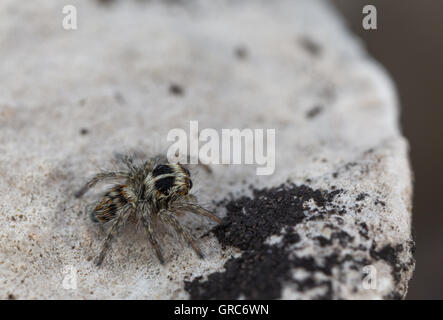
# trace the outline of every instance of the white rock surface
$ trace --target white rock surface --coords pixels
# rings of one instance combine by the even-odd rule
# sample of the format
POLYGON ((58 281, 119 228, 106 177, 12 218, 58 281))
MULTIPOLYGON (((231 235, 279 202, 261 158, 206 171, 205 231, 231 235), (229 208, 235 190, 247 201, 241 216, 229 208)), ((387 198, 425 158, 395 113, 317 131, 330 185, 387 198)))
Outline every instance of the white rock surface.
MULTIPOLYGON (((333 199, 335 204, 345 208, 342 225, 333 217, 298 224, 293 228, 301 238, 293 253, 300 257, 311 257, 319 263, 333 252, 367 259, 377 270, 378 288, 367 290, 361 287, 362 269, 354 270, 345 263, 332 266, 330 274, 294 268, 294 279, 310 277, 327 281, 331 288, 329 298, 387 298, 404 296, 414 267, 411 251, 411 180, 406 143, 398 128, 398 105, 394 87, 382 68, 366 54, 359 41, 352 37, 334 11, 322 1, 186 1, 117 1, 106 6, 94 1, 69 1, 77 8, 78 30, 62 29, 62 1, 24 1, 4 0, 0 4, 0 228, 0 298, 150 299, 189 298, 183 281, 224 270, 224 264, 231 254, 242 254, 236 247, 223 250, 213 233, 199 240, 208 258, 199 261, 191 249, 166 237, 162 242, 167 252, 167 265, 159 265, 143 233, 129 225, 112 247, 112 251, 101 268, 94 266, 91 259, 99 250, 105 232, 91 223, 84 209, 100 192, 90 192, 81 200, 71 196, 99 167, 109 167, 115 153, 136 149, 152 155, 167 148, 166 134, 172 128, 188 129, 190 120, 198 120, 200 128, 276 128, 276 172, 270 176, 255 176, 255 166, 213 165, 212 177, 201 171, 194 184, 198 197, 223 217, 225 209, 210 202, 226 199, 231 192, 234 199, 246 194, 245 184, 254 184, 255 188, 276 187, 288 180, 298 185, 305 184, 314 189, 331 190, 332 186, 345 191, 333 199), (352 245, 344 248, 337 242, 322 248, 314 238, 320 235, 329 238, 328 225, 353 236, 352 245), (67 289, 69 270, 76 270, 77 289, 67 289), (182 95, 170 94, 171 82, 180 85, 184 91, 182 95), (364 222, 368 227, 367 239, 362 236, 357 226, 364 222), (244 48, 246 54, 243 58, 236 55, 237 48, 244 48), (362 193, 368 194, 357 204, 356 199, 362 193), (79 134, 84 127, 88 134, 79 134)), ((282 284, 282 298, 316 298, 327 290, 320 286, 304 291, 291 281, 282 284)), ((205 221, 193 219, 188 222, 196 235, 203 235, 213 226, 205 221)), ((307 217, 316 205, 313 201, 306 209, 307 217)), ((278 245, 279 234, 270 242, 278 245)))

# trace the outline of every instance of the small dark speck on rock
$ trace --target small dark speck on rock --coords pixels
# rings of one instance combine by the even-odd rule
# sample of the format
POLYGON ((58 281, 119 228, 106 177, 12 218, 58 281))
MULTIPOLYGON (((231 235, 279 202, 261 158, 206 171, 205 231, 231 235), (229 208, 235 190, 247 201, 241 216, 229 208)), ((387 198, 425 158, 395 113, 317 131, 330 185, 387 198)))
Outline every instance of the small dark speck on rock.
POLYGON ((369 239, 368 233, 369 231, 367 224, 365 222, 361 222, 363 223, 360 223, 360 229, 359 234, 363 237, 367 239, 369 239))
POLYGON ((8 299, 11 300, 16 300, 17 299, 15 295, 10 293, 9 295, 8 293, 8 299))
POLYGON ((87 135, 89 132, 89 130, 85 128, 83 128, 80 130, 80 134, 83 135, 87 135))
POLYGON ((235 56, 240 60, 245 60, 248 56, 248 52, 246 48, 242 46, 240 46, 235 48, 235 56))
POLYGON ((319 105, 317 105, 315 106, 307 112, 306 117, 310 119, 311 119, 317 116, 323 111, 323 107, 319 105))
POLYGON ((311 39, 306 37, 300 37, 299 40, 300 45, 309 53, 313 56, 318 56, 320 55, 322 50, 320 46, 315 42, 311 39))
POLYGON ((120 104, 125 104, 125 100, 126 101, 122 93, 118 92, 115 92, 114 97, 116 101, 120 104))
POLYGON ((184 90, 181 85, 175 84, 171 84, 169 88, 169 92, 174 95, 180 96, 184 94, 184 90))
POLYGON ((369 197, 369 194, 365 193, 361 193, 357 196, 356 201, 360 201, 364 200, 368 195, 369 197))
POLYGON ((383 201, 377 199, 374 203, 376 205, 380 205, 384 207, 386 206, 386 203, 383 201))

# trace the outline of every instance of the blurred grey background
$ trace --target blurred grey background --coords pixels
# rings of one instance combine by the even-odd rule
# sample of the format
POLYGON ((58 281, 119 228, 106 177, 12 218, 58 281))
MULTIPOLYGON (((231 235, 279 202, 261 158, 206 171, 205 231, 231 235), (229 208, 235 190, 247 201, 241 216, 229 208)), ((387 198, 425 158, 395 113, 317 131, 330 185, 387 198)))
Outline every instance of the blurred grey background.
POLYGON ((417 248, 415 255, 417 261, 415 274, 410 284, 408 299, 443 299, 443 205, 441 199, 443 187, 443 125, 442 121, 443 113, 443 0, 384 0, 372 1, 350 0, 330 0, 344 16, 353 32, 363 40, 372 56, 382 63, 391 75, 397 85, 401 106, 401 120, 404 135, 408 138, 411 150, 410 155, 415 177, 413 211, 413 225, 417 248), (362 26, 362 8, 369 3, 377 8, 377 30, 364 30, 362 26))

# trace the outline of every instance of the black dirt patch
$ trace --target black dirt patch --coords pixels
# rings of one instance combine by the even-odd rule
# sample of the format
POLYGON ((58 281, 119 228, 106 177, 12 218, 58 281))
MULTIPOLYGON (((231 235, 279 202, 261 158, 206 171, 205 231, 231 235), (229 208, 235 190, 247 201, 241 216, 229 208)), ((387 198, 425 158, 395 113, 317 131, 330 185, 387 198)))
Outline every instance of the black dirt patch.
POLYGON ((371 248, 370 252, 372 257, 378 260, 384 260, 393 266, 397 265, 398 254, 402 252, 404 247, 400 244, 395 247, 388 245, 384 246, 383 248, 378 251, 375 250, 375 247, 371 248))
POLYGON ((368 233, 369 231, 367 224, 364 222, 363 222, 358 225, 360 226, 359 233, 363 238, 368 239, 369 239, 368 233))
POLYGON ((330 201, 332 197, 338 194, 341 190, 336 190, 332 196, 326 192, 318 190, 314 190, 306 186, 292 187, 285 186, 278 188, 259 190, 254 190, 254 199, 243 197, 234 201, 230 201, 226 206, 228 214, 223 223, 214 229, 215 234, 222 245, 234 246, 244 250, 257 248, 261 247, 266 238, 274 234, 278 234, 283 227, 288 226, 294 226, 305 219, 303 203, 311 199, 314 200, 319 207, 323 207, 330 201))
POLYGON ((371 257, 377 260, 383 260, 387 262, 392 268, 392 275, 396 284, 400 283, 402 271, 406 271, 413 267, 415 260, 413 257, 411 260, 403 263, 400 259, 400 254, 404 251, 408 249, 412 252, 414 249, 415 245, 414 241, 409 241, 405 247, 403 244, 392 245, 388 244, 383 247, 379 250, 375 250, 375 243, 371 248, 370 253, 371 257))
POLYGON ((325 247, 330 246, 333 244, 333 240, 331 239, 329 239, 323 236, 317 236, 316 238, 315 236, 315 241, 316 239, 318 243, 319 243, 321 247, 325 247))
POLYGON ((340 231, 335 232, 331 235, 331 239, 335 239, 340 243, 341 247, 345 248, 346 247, 354 241, 354 237, 353 237, 344 231, 342 230, 340 231))
MULTIPOLYGON (((232 246, 239 248, 243 251, 241 257, 229 259, 224 265, 225 271, 210 274, 205 282, 200 276, 192 281, 185 281, 185 289, 190 293, 191 299, 236 299, 242 296, 248 299, 275 299, 280 297, 283 283, 293 282, 300 292, 318 287, 324 287, 324 293, 316 298, 321 299, 332 299, 332 285, 330 281, 318 282, 313 276, 298 282, 293 279, 291 272, 294 268, 301 268, 311 272, 319 271, 331 276, 332 269, 335 265, 343 263, 346 258, 339 258, 338 254, 333 254, 325 259, 321 265, 313 257, 294 257, 289 255, 290 247, 300 241, 299 235, 293 231, 293 227, 307 218, 304 202, 313 200, 319 208, 314 214, 327 216, 326 205, 332 205, 332 201, 343 190, 335 190, 331 192, 323 190, 316 190, 304 185, 298 186, 291 184, 286 184, 279 187, 269 189, 253 190, 253 198, 243 197, 238 199, 223 202, 227 210, 227 214, 222 224, 214 228, 213 232, 223 247, 232 246), (282 241, 275 245, 270 245, 265 242, 268 237, 277 234, 283 235, 282 241)), ((333 240, 348 243, 354 239, 346 233, 335 232, 332 237, 333 240)))
MULTIPOLYGON (((331 299, 338 298, 334 293, 332 279, 339 279, 346 277, 347 267, 359 273, 365 266, 373 264, 373 260, 383 260, 392 266, 392 274, 397 288, 390 294, 385 296, 386 299, 400 299, 405 288, 400 285, 402 274, 412 268, 415 262, 413 258, 408 261, 401 261, 400 254, 406 250, 413 251, 415 244, 411 241, 396 245, 387 245, 378 250, 375 241, 369 251, 367 246, 355 245, 355 238, 340 228, 337 214, 346 214, 346 207, 339 205, 335 202, 336 197, 345 191, 334 188, 329 191, 314 189, 305 185, 296 186, 290 182, 275 188, 257 190, 251 189, 253 193, 252 197, 231 198, 223 201, 218 204, 226 207, 227 214, 222 223, 212 230, 223 247, 232 246, 243 250, 240 257, 231 257, 224 265, 225 271, 212 273, 205 279, 198 277, 191 281, 185 280, 185 289, 193 299, 279 299, 284 285, 293 286, 299 292, 305 292, 314 289, 322 289, 314 299, 331 299), (311 256, 299 257, 293 249, 299 245, 300 237, 293 229, 297 224, 317 220, 328 222, 325 226, 332 230, 330 237, 318 236, 314 239, 321 247, 350 248, 366 253, 357 257, 350 254, 343 255, 340 249, 332 250, 328 256, 321 258, 311 256), (304 269, 309 275, 302 280, 293 278, 293 270, 304 269), (272 235, 280 235, 282 240, 272 245, 265 242, 272 235), (314 274, 320 272, 330 279, 320 281, 314 274), (313 208, 312 201, 317 205, 313 208), (334 219, 330 220, 333 213, 334 219)), ((370 240, 368 225, 364 222, 356 222, 359 237, 370 240)), ((354 291, 359 290, 355 286, 354 291)))

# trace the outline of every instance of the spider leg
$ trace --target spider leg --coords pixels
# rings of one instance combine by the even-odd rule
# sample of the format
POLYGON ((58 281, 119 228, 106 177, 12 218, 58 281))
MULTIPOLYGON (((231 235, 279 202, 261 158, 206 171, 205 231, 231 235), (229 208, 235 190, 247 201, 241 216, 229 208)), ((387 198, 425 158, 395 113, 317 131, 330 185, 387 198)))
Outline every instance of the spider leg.
POLYGON ((200 248, 197 244, 195 239, 194 238, 188 231, 183 228, 179 222, 173 215, 168 212, 161 212, 159 215, 160 220, 170 225, 175 229, 177 233, 185 238, 185 239, 201 259, 205 258, 204 257, 203 253, 200 248))
POLYGON ((202 216, 206 217, 216 222, 217 223, 222 223, 222 220, 217 216, 216 215, 200 206, 201 205, 190 203, 181 203, 172 207, 178 210, 185 211, 186 211, 202 216))
POLYGON ((159 164, 164 164, 169 163, 169 161, 167 157, 163 154, 159 154, 152 157, 151 156, 150 162, 152 166, 155 166, 159 164))
POLYGON ((137 170, 136 166, 134 164, 133 159, 134 158, 129 155, 126 155, 121 158, 122 162, 129 168, 131 172, 136 172, 137 170))
MULTIPOLYGON (((210 165, 205 164, 200 161, 200 158, 197 158, 197 165, 201 166, 206 172, 206 173, 210 174, 212 173, 212 169, 208 166, 210 165)), ((192 163, 191 155, 187 154, 187 166, 192 163)))
POLYGON ((148 217, 148 212, 145 208, 144 210, 140 210, 140 217, 144 227, 147 233, 148 239, 154 249, 157 256, 161 264, 164 264, 165 262, 161 249, 158 243, 157 237, 154 231, 152 222, 149 216, 148 217))
POLYGON ((102 172, 96 175, 85 184, 80 190, 75 193, 75 198, 79 198, 85 194, 89 189, 93 187, 99 182, 104 180, 113 179, 124 179, 128 178, 128 174, 124 172, 102 172))
POLYGON ((202 166, 205 171, 209 174, 212 174, 212 170, 209 166, 209 165, 198 162, 200 163, 198 165, 202 166))
POLYGON ((98 256, 96 257, 95 262, 96 265, 99 266, 101 265, 106 255, 110 248, 112 241, 117 234, 128 218, 131 212, 130 207, 129 206, 121 208, 117 213, 117 216, 112 221, 111 227, 109 229, 106 237, 104 241, 100 252, 98 256))

